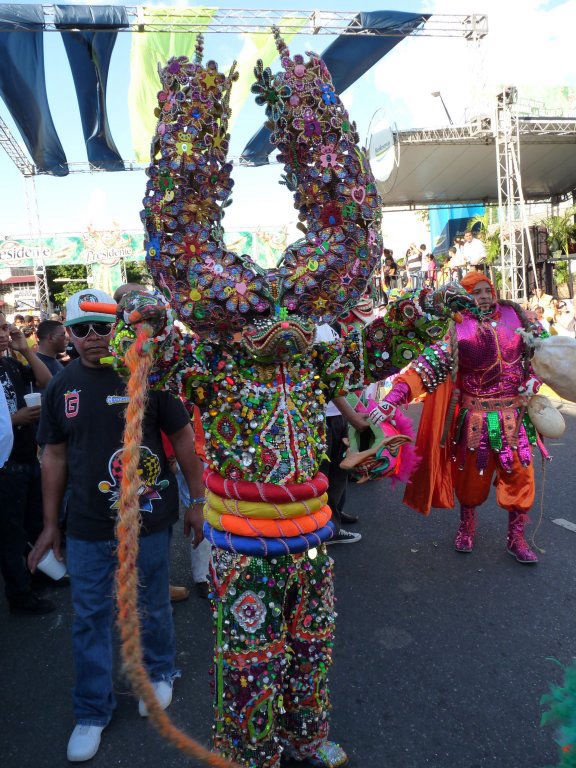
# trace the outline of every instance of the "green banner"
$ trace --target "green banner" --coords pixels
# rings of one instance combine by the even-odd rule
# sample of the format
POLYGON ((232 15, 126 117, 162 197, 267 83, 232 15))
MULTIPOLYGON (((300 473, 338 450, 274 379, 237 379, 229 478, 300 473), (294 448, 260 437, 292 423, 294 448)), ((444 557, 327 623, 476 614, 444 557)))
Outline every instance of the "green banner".
MULTIPOLYGON (((38 238, 5 239, 0 241, 0 270, 24 267, 30 268, 42 262, 46 266, 78 264, 83 265, 97 265, 108 268, 117 267, 123 261, 143 261, 145 254, 143 247, 143 234, 134 232, 104 231, 89 231, 82 234, 67 236, 56 235, 38 238)), ((226 232, 225 238, 227 246, 230 250, 248 255, 258 264, 266 268, 274 267, 285 250, 287 243, 287 232, 285 228, 275 230, 237 231, 226 232)))
POLYGON ((32 267, 36 264, 43 262, 45 266, 80 264, 102 264, 106 266, 114 266, 122 261, 136 261, 144 259, 143 240, 142 234, 114 232, 90 232, 71 236, 54 235, 41 238, 29 238, 0 240, 0 268, 32 267))
MULTIPOLYGON (((170 32, 133 33, 130 58, 131 64, 131 78, 128 97, 128 104, 131 122, 132 141, 136 160, 143 163, 149 162, 151 141, 156 129, 158 119, 153 112, 158 104, 157 95, 161 88, 158 72, 158 64, 164 66, 171 57, 186 56, 193 59, 196 40, 196 33, 170 32)), ((202 7, 180 8, 155 6, 141 8, 142 22, 149 25, 154 24, 156 17, 171 17, 174 25, 185 21, 188 25, 192 22, 203 28, 209 24, 217 9, 202 7)))

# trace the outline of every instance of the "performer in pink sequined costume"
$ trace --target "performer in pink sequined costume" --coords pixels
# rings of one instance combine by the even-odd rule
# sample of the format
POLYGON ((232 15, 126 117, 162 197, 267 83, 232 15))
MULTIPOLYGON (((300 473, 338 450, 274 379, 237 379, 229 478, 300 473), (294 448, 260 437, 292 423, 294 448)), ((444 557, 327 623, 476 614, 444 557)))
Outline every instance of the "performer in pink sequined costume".
POLYGON ((393 388, 377 411, 372 411, 371 418, 374 422, 391 417, 395 406, 409 402, 428 391, 416 445, 423 458, 405 493, 404 502, 427 516, 431 507, 450 508, 454 505, 454 492, 460 504, 460 525, 454 542, 457 552, 470 552, 473 547, 477 507, 487 499, 494 474, 498 504, 509 512, 507 551, 521 563, 536 563, 538 558, 525 541, 524 526, 534 499, 534 474, 532 464, 532 446, 541 442, 526 412, 527 398, 540 387, 531 370, 528 351, 517 329, 523 327, 535 331, 521 308, 511 302, 498 302, 492 285, 482 273, 472 272, 462 280, 462 286, 476 299, 478 310, 462 312, 462 321, 454 325, 447 339, 426 349, 407 372, 398 377, 393 388))

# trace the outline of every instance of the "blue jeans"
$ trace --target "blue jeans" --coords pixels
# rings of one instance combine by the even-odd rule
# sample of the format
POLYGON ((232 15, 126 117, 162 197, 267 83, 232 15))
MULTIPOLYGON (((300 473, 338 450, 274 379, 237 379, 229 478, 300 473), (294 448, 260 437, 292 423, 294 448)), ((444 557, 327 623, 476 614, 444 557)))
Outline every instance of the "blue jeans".
MULTIPOLYGON (((211 546, 207 539, 203 539, 201 543, 195 548, 191 546, 190 550, 192 575, 195 583, 199 583, 208 581, 209 567, 211 555, 211 546)), ((191 499, 187 483, 179 466, 176 475, 178 486, 180 503, 182 507, 186 508, 190 507, 191 499)), ((191 545, 194 544, 194 534, 192 534, 191 545)))
MULTIPOLYGON (((101 541, 88 541, 67 537, 67 565, 70 578, 74 614, 73 625, 73 649, 76 671, 76 682, 73 692, 74 711, 77 724, 106 726, 109 722, 115 707, 112 678, 113 664, 113 624, 115 616, 114 581, 117 542, 113 540, 101 541)), ((171 680, 177 675, 174 665, 175 657, 175 637, 169 594, 169 575, 171 528, 140 538, 138 558, 139 582, 139 608, 141 619, 144 662, 152 681, 171 680)))

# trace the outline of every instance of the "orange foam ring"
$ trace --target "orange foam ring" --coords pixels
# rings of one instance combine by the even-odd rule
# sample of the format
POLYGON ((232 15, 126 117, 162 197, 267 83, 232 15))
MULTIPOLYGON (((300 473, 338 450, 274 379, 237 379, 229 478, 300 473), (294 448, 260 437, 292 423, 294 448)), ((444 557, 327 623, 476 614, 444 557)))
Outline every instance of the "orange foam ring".
POLYGON ((81 310, 88 312, 97 312, 107 314, 116 315, 117 305, 115 304, 99 302, 93 302, 83 301, 78 304, 81 310))
POLYGON ((223 514, 219 514, 219 521, 222 530, 236 535, 254 537, 283 537, 298 536, 318 530, 326 524, 331 517, 331 508, 326 505, 319 510, 301 518, 281 519, 259 519, 223 514))

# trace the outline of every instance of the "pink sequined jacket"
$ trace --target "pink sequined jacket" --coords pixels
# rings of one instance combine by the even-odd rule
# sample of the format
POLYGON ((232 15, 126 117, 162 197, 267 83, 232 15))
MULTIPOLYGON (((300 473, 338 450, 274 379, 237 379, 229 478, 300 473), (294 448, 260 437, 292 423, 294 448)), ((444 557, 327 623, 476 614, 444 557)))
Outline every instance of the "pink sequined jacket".
MULTIPOLYGON (((519 391, 533 375, 522 337, 515 331, 522 326, 522 321, 512 306, 498 304, 491 314, 480 319, 470 312, 463 312, 463 321, 455 326, 458 345, 456 389, 458 403, 453 434, 453 456, 462 467, 468 450, 476 451, 478 470, 485 468, 492 450, 503 469, 511 470, 515 449, 522 464, 526 466, 531 462, 531 446, 537 442, 537 434, 519 398, 519 391)), ((432 392, 450 375, 455 363, 450 336, 443 341, 428 348, 410 367, 420 375, 422 390, 432 392)), ((396 405, 407 403, 419 394, 400 377, 385 400, 396 405)))

